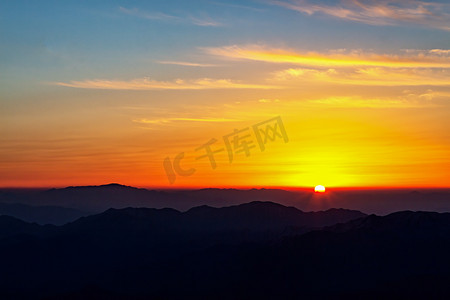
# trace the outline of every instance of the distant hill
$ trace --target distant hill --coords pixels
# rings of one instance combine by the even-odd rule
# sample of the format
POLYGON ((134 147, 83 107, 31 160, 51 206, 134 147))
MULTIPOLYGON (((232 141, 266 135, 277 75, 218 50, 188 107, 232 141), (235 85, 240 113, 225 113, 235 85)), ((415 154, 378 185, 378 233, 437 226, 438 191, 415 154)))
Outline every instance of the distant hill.
POLYGON ((342 209, 331 209, 326 211, 316 212, 304 212, 294 207, 287 207, 277 203, 269 202, 254 201, 254 202, 234 206, 219 208, 204 206, 193 208, 184 213, 184 219, 188 220, 192 223, 198 223, 197 227, 208 228, 219 228, 239 230, 245 229, 258 230, 280 229, 289 226, 313 228, 326 226, 359 218, 366 216, 362 212, 342 209))
POLYGON ((178 190, 166 191, 142 189, 113 183, 111 184, 96 186, 81 186, 52 189, 25 193, 20 191, 0 192, 0 202, 7 203, 22 203, 35 206, 39 205, 65 207, 90 212, 101 212, 110 208, 142 207, 155 208, 162 208, 169 207, 180 210, 186 210, 201 205, 208 205, 218 207, 241 204, 251 201, 265 201, 282 202, 289 199, 294 199, 296 194, 291 192, 280 190, 258 189, 247 190, 227 189, 178 190))
POLYGON ((28 223, 13 217, 7 216, 0 216, 0 241, 5 241, 5 239, 12 237, 20 236, 24 235, 25 236, 41 237, 55 232, 55 227, 51 226, 41 226, 35 223, 28 223))
POLYGON ((3 215, 12 216, 27 222, 34 222, 40 224, 48 224, 61 225, 75 220, 83 216, 89 215, 90 213, 74 209, 54 206, 36 206, 28 205, 17 203, 0 203, 0 216, 3 215))
POLYGON ((367 216, 361 212, 342 209, 335 209, 319 212, 303 212, 293 207, 286 207, 282 205, 270 202, 253 202, 235 206, 216 208, 205 206, 195 207, 183 213, 173 209, 132 208, 118 209, 110 209, 101 214, 85 217, 61 227, 62 230, 81 231, 85 234, 90 234, 93 227, 97 231, 101 230, 107 234, 118 234, 123 230, 125 234, 138 232, 148 234, 161 234, 165 240, 172 235, 179 236, 213 235, 225 233, 229 234, 246 232, 248 238, 254 234, 270 232, 280 235, 290 230, 292 234, 296 232, 304 232, 312 229, 348 221, 367 216))
POLYGON ((287 206, 292 206, 304 211, 320 211, 338 207, 343 208, 382 215, 401 210, 450 212, 450 189, 379 189, 365 190, 361 189, 349 190, 340 190, 328 189, 325 194, 319 195, 307 190, 288 191, 279 189, 220 189, 180 190, 151 190, 115 184, 106 184, 108 185, 71 187, 46 190, 0 190, 0 203, 19 203, 34 206, 54 206, 74 209, 83 212, 99 213, 109 208, 143 207, 152 208, 163 208, 168 207, 183 211, 202 205, 207 205, 213 207, 221 207, 246 203, 252 201, 268 201, 277 203, 287 206))

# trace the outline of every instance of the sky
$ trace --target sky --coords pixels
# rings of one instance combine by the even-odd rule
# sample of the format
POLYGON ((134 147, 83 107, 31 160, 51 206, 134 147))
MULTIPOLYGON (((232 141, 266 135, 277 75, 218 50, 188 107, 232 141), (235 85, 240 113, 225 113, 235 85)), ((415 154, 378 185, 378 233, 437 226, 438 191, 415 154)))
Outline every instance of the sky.
POLYGON ((105 184, 112 182, 141 187, 177 188, 218 187, 312 187, 319 184, 328 187, 450 187, 450 4, 446 1, 379 1, 365 0, 320 1, 294 0, 216 1, 37 1, 7 0, 0 3, 0 187, 50 187, 105 184))

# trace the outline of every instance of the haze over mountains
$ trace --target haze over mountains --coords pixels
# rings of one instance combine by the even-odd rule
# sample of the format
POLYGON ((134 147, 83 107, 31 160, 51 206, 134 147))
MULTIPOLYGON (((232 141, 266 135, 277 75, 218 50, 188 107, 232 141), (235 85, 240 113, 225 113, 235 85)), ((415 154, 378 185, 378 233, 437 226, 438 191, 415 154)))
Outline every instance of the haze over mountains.
POLYGON ((13 216, 22 220, 29 222, 35 222, 41 224, 48 224, 61 225, 66 223, 77 219, 88 214, 87 212, 81 211, 76 209, 54 206, 35 206, 18 203, 0 203, 0 215, 4 215, 13 216))
POLYGON ((360 190, 329 190, 324 194, 315 194, 311 191, 300 190, 296 191, 289 191, 278 189, 251 189, 247 190, 231 189, 172 190, 171 191, 142 189, 116 184, 110 184, 99 186, 87 186, 40 190, 0 189, 0 213, 17 217, 26 221, 59 225, 93 213, 99 213, 110 208, 142 207, 155 208, 163 208, 168 207, 183 211, 197 206, 206 205, 214 207, 220 207, 240 204, 252 201, 269 201, 295 207, 304 211, 311 211, 326 210, 332 208, 343 208, 361 211, 368 214, 383 215, 402 210, 450 212, 450 189, 422 189, 414 190, 410 189, 360 190), (53 210, 60 210, 56 214, 53 210))

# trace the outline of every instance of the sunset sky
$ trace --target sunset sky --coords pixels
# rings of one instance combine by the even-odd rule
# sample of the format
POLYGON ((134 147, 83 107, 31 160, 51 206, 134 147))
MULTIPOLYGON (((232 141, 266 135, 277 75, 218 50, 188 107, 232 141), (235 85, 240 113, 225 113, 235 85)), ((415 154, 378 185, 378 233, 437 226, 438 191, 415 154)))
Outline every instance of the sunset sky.
POLYGON ((366 1, 360 0, 326 1, 265 0, 245 1, 79 1, 16 1, 0 2, 0 187, 39 187, 106 184, 112 182, 141 187, 312 187, 319 184, 329 187, 450 187, 450 3, 446 1, 366 1), (253 126, 278 117, 277 131, 283 124, 287 140, 280 134, 267 139, 262 152, 253 126), (252 147, 246 152, 233 147, 231 160, 224 137, 233 137, 234 129, 252 147), (187 173, 182 176, 174 169, 175 179, 170 182, 164 162, 172 164, 179 153, 184 153, 179 166, 187 173), (214 155, 215 169, 202 146, 209 142, 214 155))

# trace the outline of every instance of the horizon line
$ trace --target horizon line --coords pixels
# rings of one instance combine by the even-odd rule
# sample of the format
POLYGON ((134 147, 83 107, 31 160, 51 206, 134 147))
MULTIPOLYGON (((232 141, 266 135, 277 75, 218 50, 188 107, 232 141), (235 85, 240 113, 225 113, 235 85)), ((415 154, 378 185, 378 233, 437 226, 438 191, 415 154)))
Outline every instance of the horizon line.
MULTIPOLYGON (((150 190, 191 190, 214 189, 225 189, 248 190, 256 189, 259 190, 267 189, 284 190, 301 190, 314 191, 314 186, 265 186, 255 185, 251 186, 243 185, 205 186, 184 186, 172 187, 164 186, 132 185, 113 182, 108 183, 94 184, 66 185, 30 186, 0 186, 0 190, 15 189, 62 189, 72 187, 96 187, 112 185, 117 185, 150 190)), ((392 190, 431 189, 450 189, 450 186, 406 186, 402 185, 396 186, 325 186, 328 191, 339 190, 392 190)))

